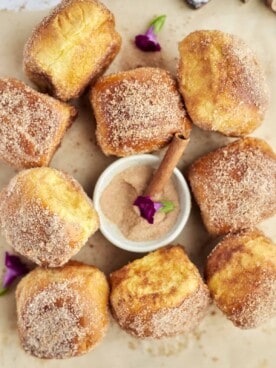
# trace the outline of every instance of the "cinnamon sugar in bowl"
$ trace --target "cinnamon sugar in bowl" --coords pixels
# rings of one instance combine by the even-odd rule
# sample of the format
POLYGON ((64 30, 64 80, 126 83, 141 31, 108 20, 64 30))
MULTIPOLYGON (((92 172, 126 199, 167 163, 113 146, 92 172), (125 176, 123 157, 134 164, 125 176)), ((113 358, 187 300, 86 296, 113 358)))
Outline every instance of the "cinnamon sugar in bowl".
MULTIPOLYGON (((141 168, 150 168, 154 171, 160 165, 160 159, 156 156, 148 154, 130 156, 117 160, 112 164, 102 173, 97 182, 95 187, 93 199, 94 205, 100 217, 100 229, 103 235, 112 243, 118 247, 129 251, 138 252, 149 252, 165 245, 169 244, 176 239, 183 229, 189 217, 191 206, 191 198, 189 189, 184 177, 179 169, 175 168, 168 189, 165 188, 165 193, 170 193, 174 198, 163 198, 172 201, 176 204, 175 210, 162 217, 157 213, 155 217, 156 224, 152 225, 149 224, 142 218, 139 224, 135 224, 137 234, 133 235, 133 230, 126 235, 126 227, 124 221, 128 223, 132 222, 128 216, 121 216, 122 206, 119 198, 115 198, 115 191, 112 201, 112 195, 105 196, 108 188, 118 176, 125 172, 130 172, 137 167, 137 172, 142 173, 141 168), (109 204, 112 208, 112 213, 121 217, 121 222, 117 221, 117 217, 112 221, 107 211, 109 204)), ((122 187, 122 192, 118 191, 120 198, 124 198, 124 192, 132 203, 133 198, 126 192, 124 187, 122 187)))

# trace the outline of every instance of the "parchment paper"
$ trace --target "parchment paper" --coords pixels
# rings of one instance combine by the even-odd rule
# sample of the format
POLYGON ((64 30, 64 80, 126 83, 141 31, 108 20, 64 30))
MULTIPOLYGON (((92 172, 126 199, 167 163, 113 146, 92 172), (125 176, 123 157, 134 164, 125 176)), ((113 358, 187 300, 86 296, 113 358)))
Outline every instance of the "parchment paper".
MULTIPOLYGON (((0 299, 0 368, 34 368, 38 367, 57 368, 85 367, 102 368, 175 367, 272 368, 276 368, 276 319, 254 330, 241 330, 235 327, 213 305, 196 331, 188 335, 157 341, 141 341, 131 337, 121 330, 112 319, 107 335, 101 344, 85 356, 63 361, 43 361, 29 356, 20 348, 16 328, 14 288, 8 294, 0 299)), ((261 0, 251 0, 247 5, 238 0, 213 0, 200 10, 195 11, 188 8, 183 0, 127 0, 105 0, 104 3, 115 13, 118 31, 123 35, 123 48, 107 73, 132 68, 143 65, 163 67, 175 74, 178 56, 177 43, 190 32, 197 29, 219 29, 239 35, 255 50, 265 69, 272 95, 270 108, 264 123, 253 135, 266 139, 275 149, 276 145, 276 133, 275 129, 276 109, 275 97, 276 93, 276 15, 266 8, 261 0), (145 54, 134 48, 132 41, 135 34, 145 31, 148 23, 153 17, 161 14, 167 14, 166 25, 160 34, 159 39, 163 48, 161 53, 145 54)), ((95 126, 87 97, 80 100, 81 111, 78 119, 67 133, 60 148, 52 161, 51 166, 67 171, 79 181, 91 197, 98 175, 115 159, 105 157, 96 145, 94 132, 95 126)), ((22 71, 22 49, 33 27, 47 12, 35 12, 21 11, 16 13, 3 11, 0 14, 0 77, 13 76, 28 82, 22 71)), ((97 266, 107 273, 142 255, 125 252, 112 246, 98 231, 75 258, 97 266)), ((195 205, 187 226, 176 242, 185 246, 192 260, 202 269, 206 256, 210 249, 210 240, 201 222, 198 211, 195 205)), ((194 126, 190 145, 179 167, 184 171, 187 165, 202 154, 225 143, 230 140, 216 133, 204 132, 194 126)), ((15 175, 16 171, 0 163, 0 190, 15 175)), ((267 221, 260 226, 275 242, 276 238, 275 218, 267 221)), ((11 250, 6 244, 3 238, 0 238, 0 260, 2 269, 5 250, 11 250)))

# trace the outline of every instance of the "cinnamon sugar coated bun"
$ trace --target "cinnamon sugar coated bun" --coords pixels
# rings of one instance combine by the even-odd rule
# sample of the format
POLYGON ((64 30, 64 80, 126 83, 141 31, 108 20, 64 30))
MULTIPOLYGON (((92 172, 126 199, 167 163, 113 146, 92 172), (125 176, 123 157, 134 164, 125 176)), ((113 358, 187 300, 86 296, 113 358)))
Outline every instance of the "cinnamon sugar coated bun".
POLYGON ((204 223, 209 233, 215 236, 226 234, 229 232, 235 232, 241 229, 252 228, 260 222, 276 214, 276 156, 272 149, 264 140, 248 137, 236 141, 213 151, 195 161, 190 167, 188 173, 188 178, 195 198, 199 206, 204 223))
POLYGON ((134 261, 114 272, 110 275, 111 287, 111 294, 110 298, 113 315, 123 329, 135 336, 141 338, 159 338, 177 335, 191 330, 195 328, 204 315, 206 308, 209 304, 209 295, 207 287, 203 282, 197 269, 189 259, 181 246, 167 246, 149 254, 142 258, 134 261))
POLYGON ((21 172, 13 178, 0 194, 0 223, 2 231, 8 243, 19 253, 41 266, 57 267, 66 263, 71 257, 77 253, 99 226, 98 216, 91 201, 85 193, 79 183, 69 175, 56 169, 44 167, 26 170, 21 172))
POLYGON ((98 143, 100 147, 105 155, 126 156, 133 154, 145 153, 154 151, 163 147, 169 142, 174 134, 179 132, 188 138, 190 134, 191 126, 190 120, 186 114, 180 95, 178 92, 176 82, 168 72, 158 68, 142 67, 140 68, 106 76, 100 78, 90 92, 90 99, 94 112, 97 124, 96 133, 98 143))
POLYGON ((115 29, 115 20, 113 15, 103 4, 96 0, 63 0, 50 14, 40 22, 34 30, 25 47, 23 60, 25 72, 29 78, 41 88, 50 92, 60 99, 66 101, 80 96, 84 91, 85 87, 101 75, 113 60, 119 51, 121 44, 121 38, 115 29))
POLYGON ((214 249, 208 257, 206 268, 206 274, 208 286, 212 297, 217 305, 228 318, 237 326, 245 329, 257 327, 271 318, 276 316, 276 245, 257 230, 254 230, 226 236, 214 249))
POLYGON ((269 92, 264 73, 254 54, 248 47, 243 40, 236 36, 216 30, 202 30, 191 33, 179 43, 180 60, 178 73, 179 77, 180 90, 183 96, 187 110, 194 124, 205 130, 217 131, 228 136, 242 136, 253 132, 262 122, 269 103, 269 92))
POLYGON ((17 321, 19 335, 22 347, 28 353, 39 358, 54 359, 68 358, 84 354, 93 348, 104 337, 108 324, 108 298, 109 290, 107 281, 103 273, 95 267, 82 264, 78 262, 71 262, 59 269, 44 269, 38 267, 22 279, 16 289, 17 321))
POLYGON ((69 127, 76 116, 77 112, 74 107, 61 102, 47 95, 39 93, 26 85, 21 81, 13 78, 0 79, 0 159, 8 164, 17 168, 27 168, 39 166, 47 166, 56 150, 60 144, 64 134, 69 127))

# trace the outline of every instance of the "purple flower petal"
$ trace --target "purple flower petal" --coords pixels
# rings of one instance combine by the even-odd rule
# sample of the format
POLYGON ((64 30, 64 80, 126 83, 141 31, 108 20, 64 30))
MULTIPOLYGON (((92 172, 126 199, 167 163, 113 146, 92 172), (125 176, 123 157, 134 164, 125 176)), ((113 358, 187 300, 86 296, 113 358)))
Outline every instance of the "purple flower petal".
POLYGON ((147 30, 146 34, 141 34, 136 36, 135 39, 135 43, 138 48, 143 51, 148 52, 154 52, 162 50, 160 45, 157 41, 157 38, 155 34, 154 33, 154 29, 155 28, 151 27, 147 30))
POLYGON ((152 20, 150 24, 148 29, 145 34, 140 34, 135 37, 135 43, 138 48, 143 51, 148 52, 153 52, 160 51, 161 47, 157 40, 157 35, 163 27, 166 19, 166 15, 160 15, 152 20))
POLYGON ((162 203, 158 202, 153 202, 154 204, 154 208, 156 212, 164 206, 162 203))
POLYGON ((5 265, 7 269, 3 279, 3 288, 7 288, 17 277, 25 275, 29 271, 26 265, 22 263, 22 262, 18 256, 12 255, 10 255, 7 251, 5 254, 5 265))
POLYGON ((157 37, 155 33, 154 32, 154 28, 152 25, 147 31, 145 35, 146 37, 147 35, 148 39, 156 44, 158 44, 157 39, 157 37))
POLYGON ((160 44, 149 39, 148 36, 144 35, 137 35, 135 38, 135 43, 137 47, 141 50, 145 52, 156 52, 161 50, 161 48, 160 44))
POLYGON ((141 217, 145 218, 150 224, 154 224, 154 216, 157 210, 158 211, 163 206, 161 203, 152 201, 152 199, 148 196, 138 196, 133 204, 139 207, 141 217))

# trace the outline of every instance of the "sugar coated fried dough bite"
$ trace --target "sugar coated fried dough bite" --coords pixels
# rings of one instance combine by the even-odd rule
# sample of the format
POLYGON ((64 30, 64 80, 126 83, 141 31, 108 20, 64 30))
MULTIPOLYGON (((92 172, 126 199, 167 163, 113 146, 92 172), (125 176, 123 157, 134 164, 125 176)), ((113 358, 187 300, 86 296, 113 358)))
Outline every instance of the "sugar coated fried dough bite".
POLYGON ((0 159, 8 164, 18 168, 27 168, 39 166, 47 166, 60 143, 66 131, 76 116, 77 112, 75 108, 46 95, 38 92, 29 87, 19 80, 12 78, 0 79, 0 159))
POLYGON ((134 261, 114 272, 110 275, 111 285, 111 303, 113 315, 123 329, 135 336, 141 338, 159 338, 168 336, 172 336, 189 331, 196 327, 199 322, 204 315, 209 302, 209 295, 207 287, 204 284, 198 271, 189 259, 181 246, 168 246, 149 254, 142 258, 134 261))
POLYGON ((247 137, 236 141, 213 151, 195 161, 190 167, 188 171, 188 178, 195 198, 200 208, 203 221, 209 233, 215 236, 221 235, 231 232, 235 232, 241 229, 252 228, 260 222, 276 213, 276 156, 269 145, 264 141, 260 139, 247 137))
POLYGON ((175 132, 179 132, 188 138, 191 128, 191 124, 189 119, 186 114, 180 95, 177 90, 176 82, 170 74, 166 71, 158 68, 143 67, 140 68, 103 77, 99 79, 91 91, 90 97, 97 123, 96 135, 98 143, 105 155, 125 156, 133 154, 149 152, 156 150, 166 145, 170 140, 175 132))
POLYGON ((64 0, 35 28, 24 49, 24 68, 26 73, 31 80, 44 90, 46 89, 62 100, 66 101, 80 96, 87 85, 95 80, 98 76, 102 74, 113 60, 119 51, 121 44, 121 38, 115 29, 115 22, 113 14, 102 4, 96 0, 64 0))
POLYGON ((269 98, 268 88, 263 71, 254 54, 239 37, 219 31, 200 30, 190 34, 180 42, 179 47, 180 56, 179 71, 179 78, 180 90, 184 98, 187 110, 194 124, 205 130, 217 131, 228 136, 241 136, 249 134, 261 124, 268 106, 269 98))
POLYGON ((103 273, 95 267, 76 262, 71 262, 59 269, 44 269, 38 267, 22 279, 17 288, 16 293, 18 328, 19 335, 22 346, 26 352, 39 358, 54 359, 68 358, 84 354, 90 350, 104 337, 108 324, 108 299, 109 289, 107 281, 103 273))
POLYGON ((214 249, 208 257, 206 268, 206 274, 208 286, 212 297, 217 305, 228 318, 237 326, 244 329, 257 327, 271 318, 276 316, 276 245, 257 230, 252 230, 226 236, 214 249))
POLYGON ((72 256, 76 254, 94 232, 98 229, 99 223, 98 216, 91 201, 85 193, 79 183, 69 175, 55 169, 46 167, 26 170, 21 172, 13 178, 0 194, 0 223, 2 231, 8 242, 17 252, 41 266, 57 267, 66 263, 72 256))

